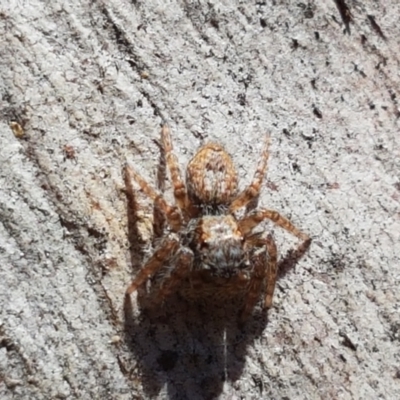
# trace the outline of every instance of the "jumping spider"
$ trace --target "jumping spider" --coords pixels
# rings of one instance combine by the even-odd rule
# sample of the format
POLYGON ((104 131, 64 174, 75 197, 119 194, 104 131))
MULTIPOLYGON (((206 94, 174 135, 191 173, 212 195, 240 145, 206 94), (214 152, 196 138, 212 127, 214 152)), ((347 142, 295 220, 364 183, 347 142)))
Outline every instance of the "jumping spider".
POLYGON ((174 154, 169 128, 164 124, 161 133, 162 144, 173 185, 173 191, 176 205, 171 205, 139 175, 128 165, 125 170, 125 179, 128 193, 133 191, 132 181, 136 182, 144 193, 152 200, 164 216, 168 227, 164 236, 154 252, 141 269, 126 291, 127 297, 150 279, 155 282, 157 275, 159 283, 154 293, 155 303, 163 302, 173 292, 182 291, 188 295, 195 293, 201 297, 213 295, 219 298, 243 296, 244 300, 241 316, 242 321, 251 313, 261 294, 264 290, 264 308, 270 308, 277 276, 277 248, 272 235, 263 236, 254 230, 262 220, 268 219, 303 241, 299 248, 307 249, 311 240, 308 235, 300 231, 288 220, 275 211, 264 209, 247 212, 240 218, 236 216, 236 212, 246 206, 258 197, 267 167, 269 141, 268 137, 251 184, 241 192, 237 191, 238 182, 236 170, 232 159, 220 145, 213 143, 202 146, 189 163, 186 170, 186 185, 182 179, 177 158, 174 154))

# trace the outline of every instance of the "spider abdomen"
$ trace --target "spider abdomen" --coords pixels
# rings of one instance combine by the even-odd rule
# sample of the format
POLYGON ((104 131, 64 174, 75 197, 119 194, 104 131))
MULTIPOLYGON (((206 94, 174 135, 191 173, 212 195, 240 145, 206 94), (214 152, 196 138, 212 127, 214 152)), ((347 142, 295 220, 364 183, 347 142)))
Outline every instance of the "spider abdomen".
POLYGON ((217 144, 211 143, 202 147, 196 154, 189 163, 187 168, 186 177, 188 189, 188 194, 195 203, 203 205, 215 206, 228 204, 237 191, 237 173, 233 162, 231 158, 223 148, 223 147, 217 144))

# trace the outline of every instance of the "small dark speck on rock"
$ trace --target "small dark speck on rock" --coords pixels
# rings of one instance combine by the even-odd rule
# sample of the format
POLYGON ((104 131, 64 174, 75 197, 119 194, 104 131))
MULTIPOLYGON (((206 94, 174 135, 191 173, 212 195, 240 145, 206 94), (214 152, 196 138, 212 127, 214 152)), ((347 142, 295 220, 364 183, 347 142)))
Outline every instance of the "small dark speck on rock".
POLYGON ((300 172, 300 167, 295 161, 293 164, 292 162, 292 167, 294 171, 299 172, 300 172))
POLYGON ((367 40, 366 36, 362 34, 361 37, 361 44, 364 45, 367 41, 367 40))
POLYGON ((238 102, 241 106, 245 106, 246 104, 246 95, 243 93, 241 93, 237 96, 238 102))
POLYGON ((211 26, 218 30, 219 28, 219 21, 217 19, 213 18, 211 18, 210 21, 211 26))
POLYGON ((352 341, 346 333, 339 331, 339 336, 342 337, 342 345, 343 345, 348 348, 354 351, 358 350, 357 349, 357 347, 352 341))
POLYGON ((322 114, 320 110, 316 107, 315 108, 314 106, 313 111, 314 114, 317 118, 322 119, 322 114))
POLYGON ((316 86, 316 79, 312 79, 311 82, 311 86, 314 88, 312 89, 317 89, 316 86))
POLYGON ((314 12, 312 8, 311 7, 307 7, 304 12, 304 17, 307 19, 312 19, 314 16, 314 12))

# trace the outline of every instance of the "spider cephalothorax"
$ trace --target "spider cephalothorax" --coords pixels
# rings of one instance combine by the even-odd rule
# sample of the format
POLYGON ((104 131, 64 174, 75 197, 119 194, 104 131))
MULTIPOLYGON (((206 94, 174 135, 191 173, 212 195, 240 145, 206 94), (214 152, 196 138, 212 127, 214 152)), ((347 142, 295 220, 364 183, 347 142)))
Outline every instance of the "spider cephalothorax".
POLYGON ((252 182, 245 190, 238 192, 237 173, 231 157, 220 145, 212 143, 202 146, 189 163, 186 170, 186 185, 182 180, 177 159, 173 152, 169 128, 163 125, 161 134, 163 146, 173 185, 176 205, 170 206, 166 200, 130 167, 126 168, 126 183, 128 191, 133 191, 131 180, 135 180, 165 216, 168 227, 161 242, 127 289, 128 296, 146 281, 155 276, 161 276, 161 281, 155 294, 157 301, 162 301, 170 294, 181 289, 196 292, 199 296, 222 293, 229 296, 242 295, 245 299, 241 316, 245 319, 254 307, 261 293, 265 291, 264 306, 270 308, 277 275, 277 252, 276 245, 271 235, 264 236, 252 231, 263 220, 268 219, 303 240, 302 247, 307 248, 311 239, 299 230, 288 220, 275 211, 264 209, 246 213, 240 218, 236 218, 236 212, 258 197, 267 166, 269 139, 268 137, 252 182), (162 274, 163 268, 169 272, 162 274))
POLYGON ((244 269, 247 265, 246 251, 244 247, 245 240, 233 215, 227 215, 207 215, 199 218, 195 231, 189 246, 193 250, 195 257, 194 268, 198 270, 204 269, 209 271, 217 276, 224 276, 229 277, 237 273, 237 269, 244 269))

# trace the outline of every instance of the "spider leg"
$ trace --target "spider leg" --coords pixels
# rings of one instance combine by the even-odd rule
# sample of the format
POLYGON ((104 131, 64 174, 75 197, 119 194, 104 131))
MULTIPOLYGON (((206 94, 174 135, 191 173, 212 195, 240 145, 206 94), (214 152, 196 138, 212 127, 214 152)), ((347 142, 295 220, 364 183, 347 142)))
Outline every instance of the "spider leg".
POLYGON ((310 237, 306 234, 302 232, 293 225, 289 220, 282 216, 278 212, 271 210, 259 210, 248 215, 242 218, 239 222, 239 227, 243 235, 248 235, 252 230, 255 227, 261 222, 266 219, 270 220, 279 226, 305 242, 311 241, 310 237))
POLYGON ((273 235, 268 235, 265 240, 265 244, 267 249, 268 254, 268 258, 266 270, 266 277, 267 281, 265 291, 264 308, 270 308, 272 304, 272 300, 276 283, 277 277, 278 268, 277 259, 277 247, 275 241, 272 236, 273 235))
POLYGON ((161 132, 161 137, 166 157, 167 164, 170 171, 172 181, 174 190, 174 196, 177 204, 179 208, 185 215, 189 215, 191 206, 188 196, 186 187, 182 179, 178 161, 177 158, 173 152, 172 142, 169 128, 167 125, 163 125, 161 132))
POLYGON ((277 250, 275 242, 271 234, 264 238, 262 238, 257 235, 248 238, 245 245, 252 247, 260 248, 265 245, 266 251, 260 250, 254 257, 252 261, 254 268, 250 280, 247 293, 245 299, 245 304, 241 314, 241 321, 244 321, 249 315, 254 308, 260 296, 263 286, 264 281, 267 280, 265 291, 264 308, 270 308, 276 282, 277 274, 277 250))
POLYGON ((141 269, 135 278, 128 287, 126 291, 126 296, 128 296, 133 292, 137 290, 148 278, 156 273, 164 264, 166 259, 167 259, 173 254, 177 251, 179 244, 179 240, 176 234, 169 234, 162 242, 155 252, 141 269))
POLYGON ((265 250, 253 256, 251 261, 254 267, 253 268, 247 288, 247 291, 245 296, 244 305, 240 315, 240 321, 243 322, 248 318, 255 306, 260 296, 263 286, 265 276, 266 264, 265 260, 267 255, 265 250))
POLYGON ((173 269, 170 276, 167 278, 159 289, 156 298, 155 303, 160 303, 171 294, 176 288, 188 275, 191 270, 192 265, 194 257, 193 252, 189 249, 185 247, 181 247, 178 251, 175 259, 173 263, 173 269))
POLYGON ((242 207, 246 206, 250 202, 259 195, 262 183, 264 177, 266 172, 268 159, 269 155, 269 151, 270 137, 267 137, 265 145, 262 154, 252 181, 250 185, 239 194, 232 202, 229 208, 229 210, 231 213, 236 211, 242 207))
MULTIPOLYGON (((311 238, 306 234, 297 229, 290 221, 279 214, 278 212, 270 210, 260 210, 242 218, 239 222, 239 226, 242 233, 245 236, 250 234, 253 228, 265 219, 269 219, 279 226, 292 234, 302 240, 300 244, 293 253, 299 257, 304 254, 311 242, 311 238)), ((246 238, 246 246, 257 247, 265 244, 268 256, 268 259, 265 265, 265 271, 264 276, 267 280, 265 291, 265 295, 264 308, 270 308, 272 304, 272 300, 276 282, 278 270, 277 257, 277 250, 275 242, 271 235, 264 239, 260 238, 257 233, 246 238)), ((248 300, 243 313, 248 313, 254 306, 256 299, 256 292, 259 296, 258 286, 260 283, 256 281, 260 277, 258 267, 258 257, 256 256, 254 262, 255 266, 254 273, 254 278, 256 280, 249 289, 248 300)))
POLYGON ((166 217, 169 224, 174 232, 176 232, 180 229, 181 225, 181 216, 179 210, 174 206, 170 206, 160 194, 154 189, 137 173, 128 165, 125 168, 124 178, 127 191, 133 196, 135 191, 132 184, 132 181, 136 181, 139 185, 142 191, 152 200, 153 200, 157 207, 159 207, 166 217))

